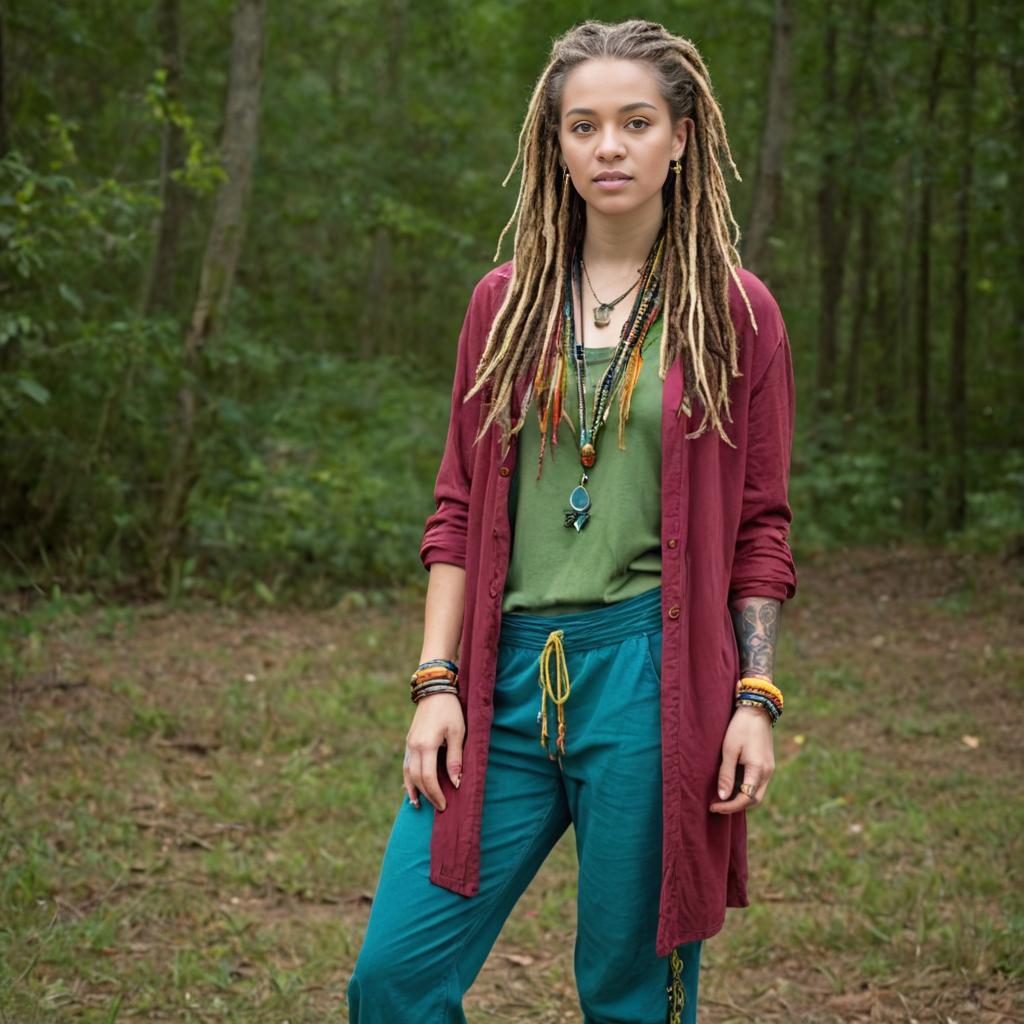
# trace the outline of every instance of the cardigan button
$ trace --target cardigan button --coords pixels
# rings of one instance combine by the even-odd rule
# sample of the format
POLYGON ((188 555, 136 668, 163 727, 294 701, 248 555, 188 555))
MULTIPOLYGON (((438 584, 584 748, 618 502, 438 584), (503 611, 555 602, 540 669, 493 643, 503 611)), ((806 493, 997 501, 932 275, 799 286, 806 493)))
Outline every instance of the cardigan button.
POLYGON ((667 615, 670 619, 675 620, 679 618, 680 613, 680 609, 678 605, 674 605, 669 608, 667 615))
POLYGON ((499 469, 500 476, 504 477, 508 477, 510 475, 510 471, 509 467, 503 466, 499 469))
POLYGON ((678 544, 678 540, 675 538, 670 538, 667 542, 667 546, 669 549, 673 549, 677 548, 678 544))

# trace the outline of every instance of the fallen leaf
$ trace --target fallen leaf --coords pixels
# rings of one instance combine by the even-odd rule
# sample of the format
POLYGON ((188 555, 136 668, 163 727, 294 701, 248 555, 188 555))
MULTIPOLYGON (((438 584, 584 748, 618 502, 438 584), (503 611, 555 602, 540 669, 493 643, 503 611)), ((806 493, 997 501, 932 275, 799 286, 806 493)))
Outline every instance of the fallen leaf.
POLYGON ((981 740, 977 737, 972 735, 963 735, 961 738, 961 742, 970 749, 978 749, 981 740))
POLYGON ((509 953, 502 953, 501 955, 504 959, 521 966, 528 966, 534 964, 534 958, 528 955, 509 953))

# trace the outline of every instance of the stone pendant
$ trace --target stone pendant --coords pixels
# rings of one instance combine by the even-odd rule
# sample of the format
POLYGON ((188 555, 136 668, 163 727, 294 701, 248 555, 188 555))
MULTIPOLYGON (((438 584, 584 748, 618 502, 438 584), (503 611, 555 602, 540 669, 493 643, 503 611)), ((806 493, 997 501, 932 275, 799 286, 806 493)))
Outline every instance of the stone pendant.
POLYGON ((565 510, 565 518, 564 523, 565 527, 574 527, 578 533, 583 529, 589 517, 591 502, 590 496, 585 486, 581 483, 573 489, 569 497, 569 508, 565 510))
POLYGON ((603 303, 593 308, 594 323, 598 327, 605 327, 610 323, 613 306, 603 303))

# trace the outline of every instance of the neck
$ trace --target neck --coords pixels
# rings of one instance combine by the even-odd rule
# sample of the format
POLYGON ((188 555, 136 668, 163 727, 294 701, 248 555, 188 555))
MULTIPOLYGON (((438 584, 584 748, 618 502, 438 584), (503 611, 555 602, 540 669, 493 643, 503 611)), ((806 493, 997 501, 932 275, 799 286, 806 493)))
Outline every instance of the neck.
POLYGON ((663 205, 660 194, 628 217, 603 214, 588 206, 582 253, 583 260, 592 271, 597 270, 627 277, 645 262, 658 235, 663 221, 663 205))

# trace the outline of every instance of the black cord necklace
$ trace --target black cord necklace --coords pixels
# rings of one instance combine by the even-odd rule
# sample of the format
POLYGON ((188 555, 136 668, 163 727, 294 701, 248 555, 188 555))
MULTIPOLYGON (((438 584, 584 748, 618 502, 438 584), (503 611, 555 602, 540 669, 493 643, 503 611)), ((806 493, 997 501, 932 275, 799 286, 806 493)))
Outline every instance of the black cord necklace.
POLYGON ((569 507, 564 510, 564 525, 581 531, 590 517, 592 501, 586 486, 589 480, 588 470, 595 465, 597 454, 597 437, 608 416, 613 401, 636 349, 641 345, 660 307, 661 263, 664 250, 664 234, 660 233, 641 272, 642 287, 638 294, 629 317, 623 326, 619 342, 608 366, 596 388, 594 405, 589 427, 586 412, 587 381, 585 348, 582 327, 578 337, 575 328, 574 289, 578 289, 582 305, 581 260, 573 253, 570 272, 566 277, 563 336, 576 377, 579 421, 578 442, 583 470, 580 483, 569 493, 569 507))
POLYGON ((598 327, 605 327, 610 323, 611 315, 616 305, 632 292, 642 278, 644 267, 638 268, 638 279, 624 292, 617 298, 608 303, 602 302, 597 295, 584 262, 581 258, 580 263, 591 291, 598 304, 593 310, 594 325, 598 327))

